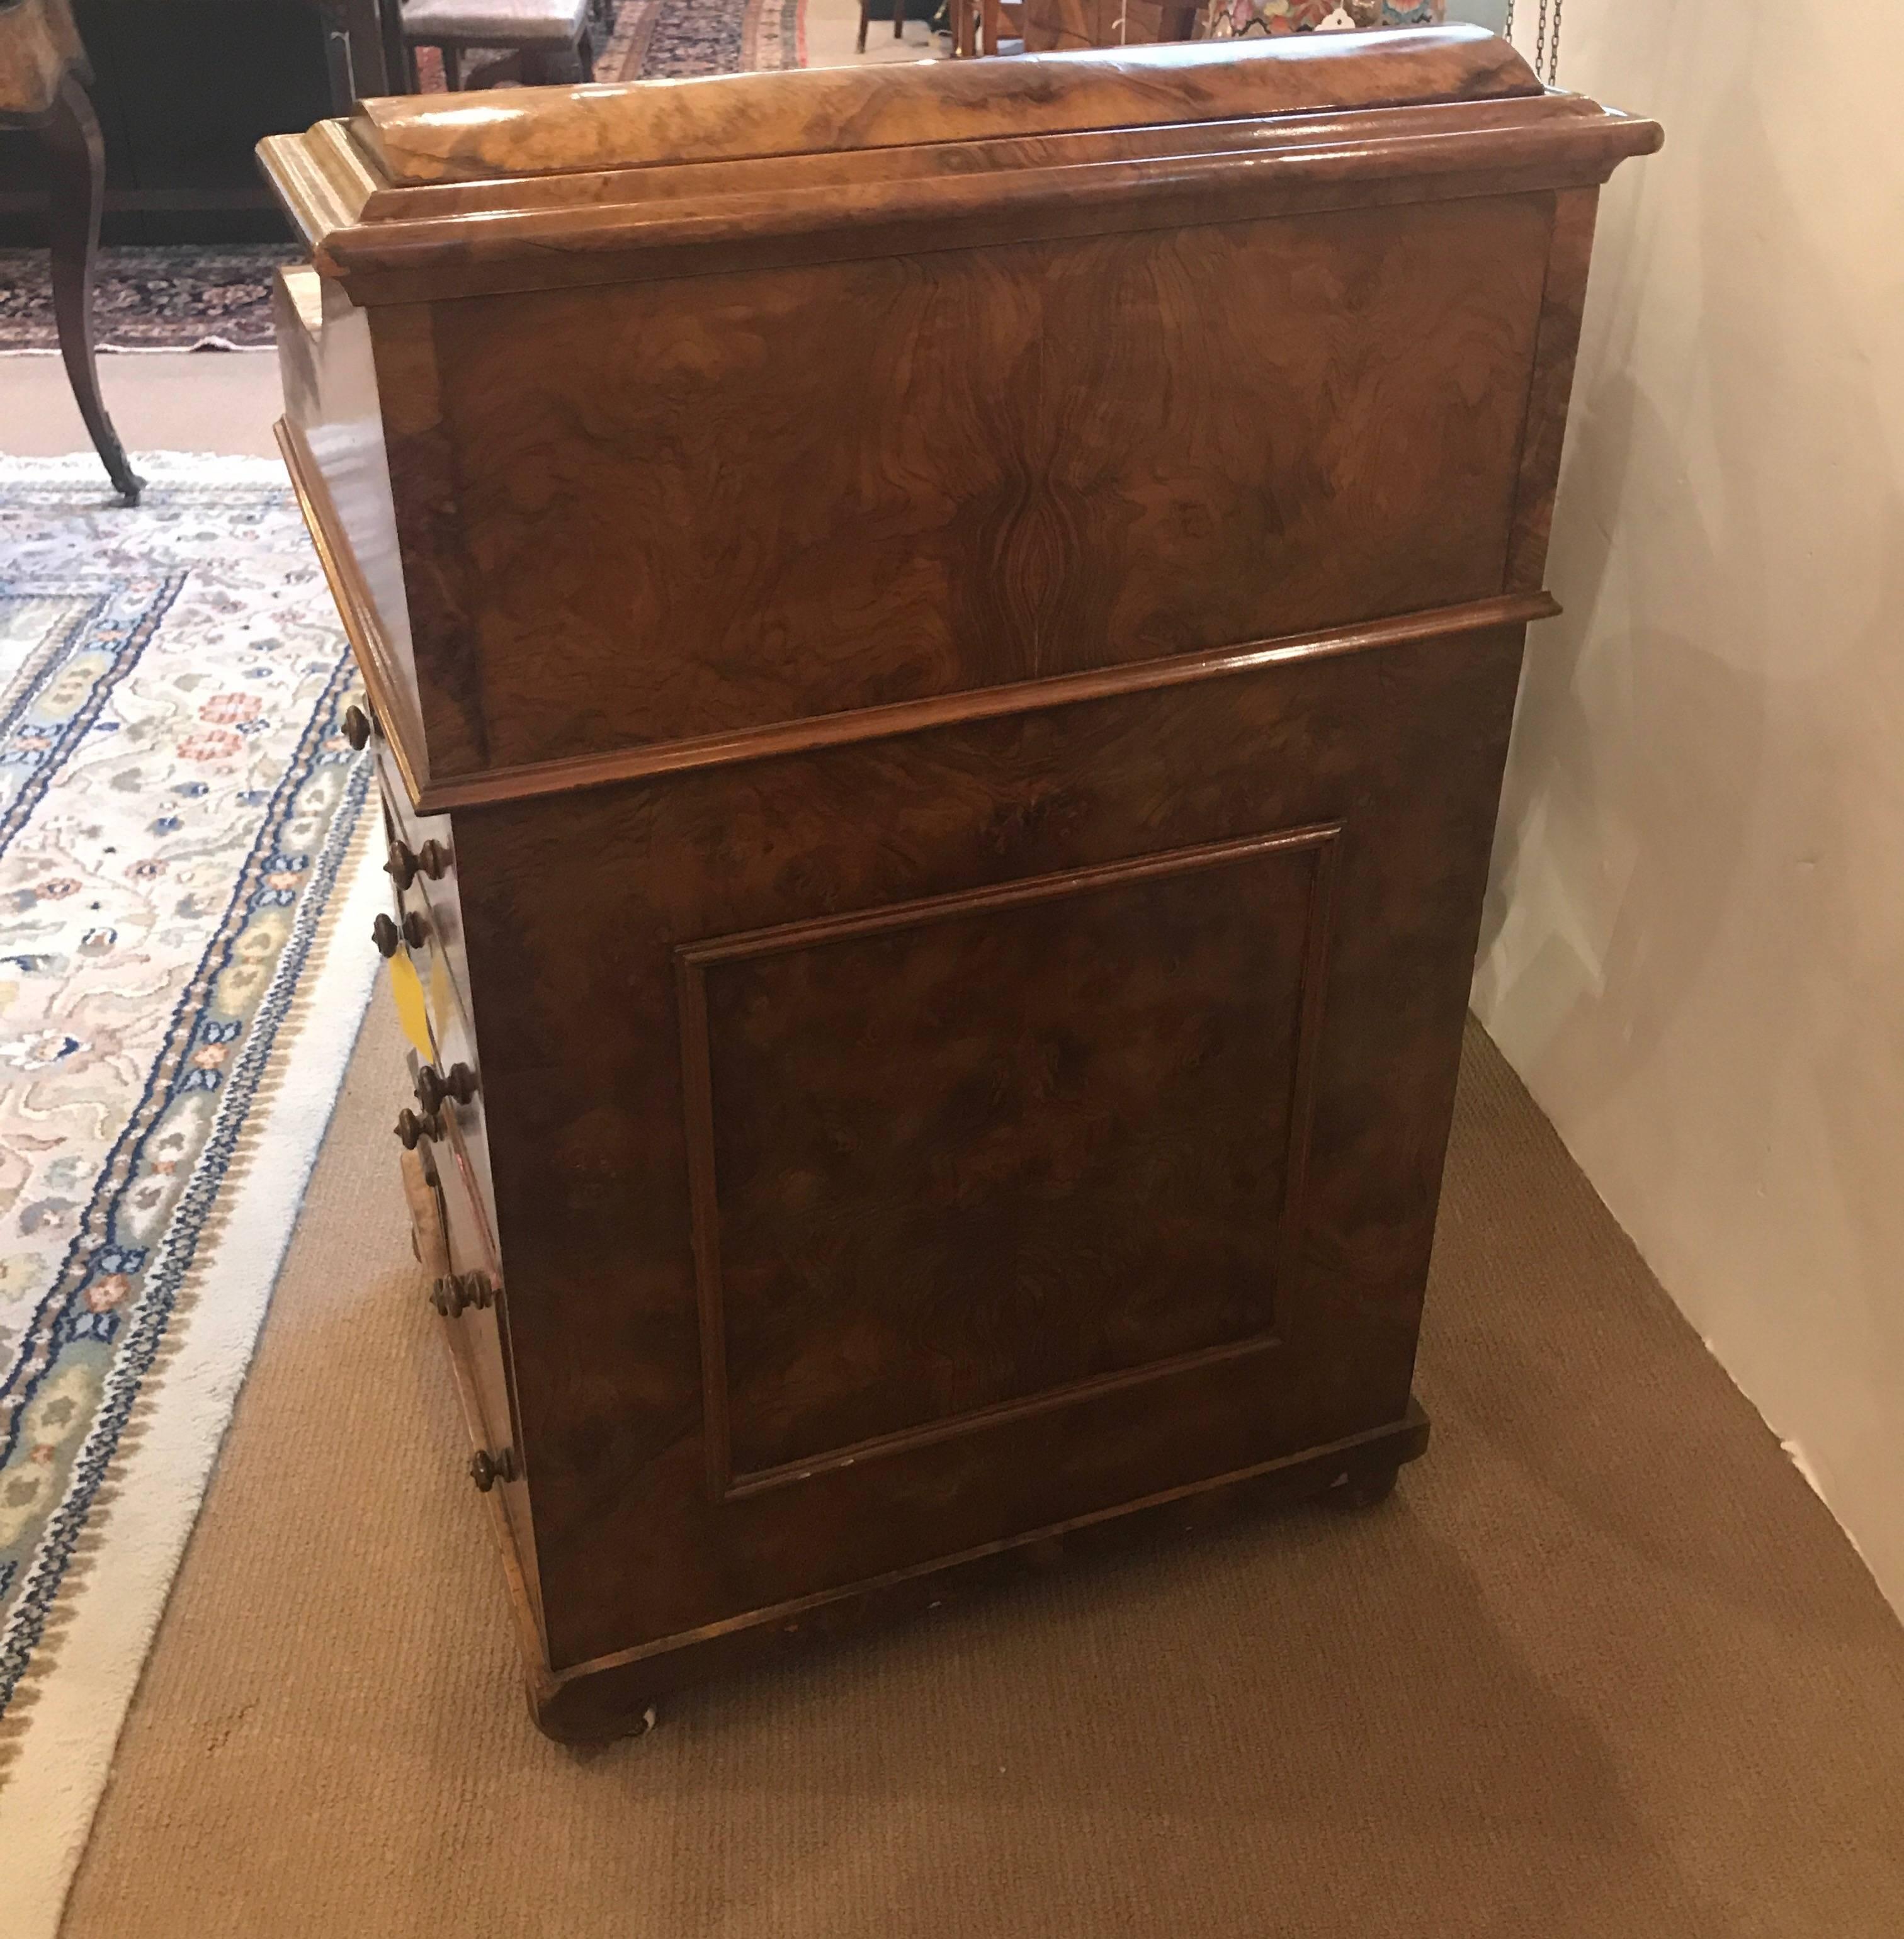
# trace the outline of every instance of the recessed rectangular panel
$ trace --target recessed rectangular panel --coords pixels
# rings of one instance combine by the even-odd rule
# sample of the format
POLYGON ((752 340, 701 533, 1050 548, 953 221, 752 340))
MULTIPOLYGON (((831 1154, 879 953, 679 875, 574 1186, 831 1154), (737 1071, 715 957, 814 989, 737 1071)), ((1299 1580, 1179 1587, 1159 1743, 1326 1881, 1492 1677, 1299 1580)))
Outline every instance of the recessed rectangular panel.
POLYGON ((747 1490, 1066 1400, 1272 1344, 1278 1263, 1299 1198, 1305 1041, 1324 941, 1333 829, 1311 829, 1212 845, 684 947, 678 951, 712 1478, 717 1490, 747 1490))

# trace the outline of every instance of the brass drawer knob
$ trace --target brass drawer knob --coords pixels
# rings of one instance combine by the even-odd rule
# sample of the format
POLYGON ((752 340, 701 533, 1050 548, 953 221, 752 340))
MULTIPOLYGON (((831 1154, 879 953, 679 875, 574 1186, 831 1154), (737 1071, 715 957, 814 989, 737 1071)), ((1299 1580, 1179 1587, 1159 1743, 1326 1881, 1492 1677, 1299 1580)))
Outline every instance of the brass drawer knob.
POLYGON ((419 873, 430 879, 441 879, 451 865, 451 853, 440 842, 433 839, 425 843, 421 851, 413 851, 401 840, 391 843, 385 869, 401 891, 407 890, 419 873))
POLYGON ((441 1127, 433 1115, 422 1117, 407 1107, 399 1113, 395 1128, 396 1136, 406 1150, 414 1150, 420 1142, 440 1136, 441 1127))
POLYGON ((342 720, 343 732, 348 744, 353 750, 361 751, 368 744, 373 729, 373 722, 367 711, 354 704, 346 711, 342 720))
POLYGON ((479 1492, 488 1493, 498 1480, 508 1483, 516 1479, 516 1470, 512 1450, 505 1447, 493 1457, 487 1450, 480 1450, 471 1457, 468 1470, 479 1492))
POLYGON ((467 1064, 460 1061, 452 1065, 446 1073, 439 1073, 433 1065, 425 1064, 419 1069, 415 1082, 416 1093, 425 1112, 434 1116, 446 1098, 467 1106, 476 1094, 478 1085, 475 1075, 467 1064))
POLYGON ((449 1274, 436 1280, 428 1297, 429 1304, 445 1318, 456 1318, 466 1309, 487 1310, 492 1304, 498 1288, 487 1274, 479 1271, 462 1274, 449 1274))
POLYGON ((386 959, 393 957, 398 948, 404 939, 403 933, 388 914, 379 914, 374 920, 373 926, 373 938, 379 954, 386 959))

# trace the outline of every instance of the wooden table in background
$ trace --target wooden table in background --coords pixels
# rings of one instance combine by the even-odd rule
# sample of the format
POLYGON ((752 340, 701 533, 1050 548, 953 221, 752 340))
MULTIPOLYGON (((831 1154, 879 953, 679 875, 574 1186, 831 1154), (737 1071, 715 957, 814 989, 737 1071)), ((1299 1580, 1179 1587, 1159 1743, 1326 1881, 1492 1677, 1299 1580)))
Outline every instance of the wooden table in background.
POLYGON ((137 503, 143 483, 129 464, 99 391, 92 338, 91 300, 104 178, 103 146, 87 85, 90 70, 65 0, 17 0, 0 9, 0 124, 30 128, 40 135, 50 168, 52 271, 57 332, 69 378, 87 428, 116 489, 129 504, 137 503))

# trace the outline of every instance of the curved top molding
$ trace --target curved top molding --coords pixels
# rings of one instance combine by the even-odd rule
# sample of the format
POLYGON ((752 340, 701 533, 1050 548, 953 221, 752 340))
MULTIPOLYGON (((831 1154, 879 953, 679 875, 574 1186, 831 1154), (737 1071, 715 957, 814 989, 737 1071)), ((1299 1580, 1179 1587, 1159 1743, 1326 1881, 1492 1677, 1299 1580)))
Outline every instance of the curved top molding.
POLYGON ((381 304, 647 280, 1157 227, 1191 227, 1293 212, 1553 189, 1603 181, 1621 159, 1658 148, 1660 129, 1577 96, 1545 91, 1509 43, 1475 28, 1461 27, 1179 44, 975 61, 763 73, 617 86, 517 90, 361 102, 353 117, 260 144, 263 166, 323 274, 340 279, 354 303, 381 304))
POLYGON ((498 90, 474 96, 396 98, 360 102, 349 125, 351 138, 384 182, 392 187, 703 163, 1245 120, 1335 111, 1522 98, 1543 93, 1533 71, 1507 42, 1473 26, 1290 37, 1062 53, 979 62, 936 62, 755 73, 611 86, 498 90))

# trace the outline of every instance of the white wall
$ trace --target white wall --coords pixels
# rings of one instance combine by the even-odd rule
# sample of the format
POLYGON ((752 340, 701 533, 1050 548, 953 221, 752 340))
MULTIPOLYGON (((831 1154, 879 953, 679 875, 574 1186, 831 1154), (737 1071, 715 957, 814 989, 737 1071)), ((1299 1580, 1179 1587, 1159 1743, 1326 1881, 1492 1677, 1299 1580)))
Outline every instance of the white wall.
MULTIPOLYGON (((1566 615, 1532 630, 1475 997, 1478 1010, 1647 1259, 1775 1429, 1790 1441, 1894 1603, 1904 1610, 1904 19, 1893 0, 1570 0, 1559 81, 1663 123, 1665 152, 1623 166, 1606 192, 1548 576, 1566 615)), ((1534 0, 1521 0, 1519 40, 1531 47, 1534 0)))

